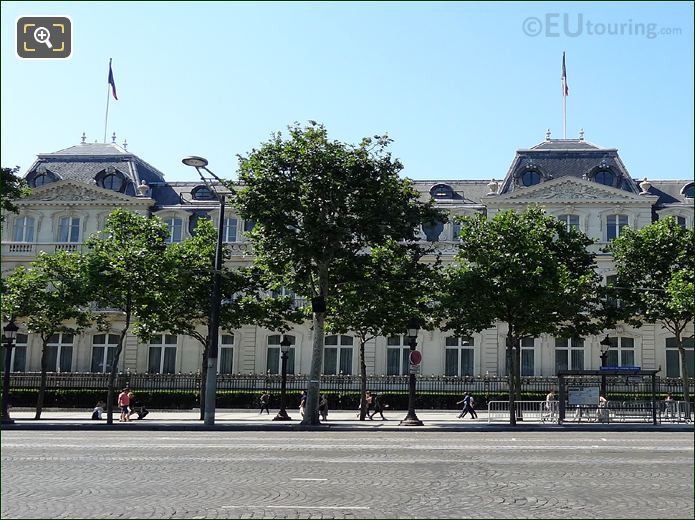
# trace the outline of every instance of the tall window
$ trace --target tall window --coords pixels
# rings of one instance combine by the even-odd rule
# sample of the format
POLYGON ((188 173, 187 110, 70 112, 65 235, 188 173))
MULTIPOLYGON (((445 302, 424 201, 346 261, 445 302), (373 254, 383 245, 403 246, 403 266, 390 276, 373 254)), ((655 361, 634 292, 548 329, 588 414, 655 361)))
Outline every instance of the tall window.
POLYGON ((568 231, 572 229, 579 230, 579 216, 577 215, 564 214, 557 217, 559 221, 564 223, 568 231))
POLYGON ((229 243, 237 241, 237 233, 238 219, 235 217, 229 217, 225 219, 223 237, 224 235, 224 241, 229 243))
MULTIPOLYGON (((672 377, 674 378, 681 377, 681 360, 680 353, 677 347, 676 339, 675 337, 666 338, 666 377, 672 377)), ((682 338, 683 347, 684 347, 686 355, 686 361, 688 369, 688 376, 693 378, 693 367, 695 367, 694 346, 694 340, 692 336, 688 338, 682 338)))
POLYGON ((607 241, 611 241, 620 235, 623 228, 628 225, 628 217, 625 215, 607 215, 607 241))
POLYGON ((58 232, 58 242, 71 243, 75 243, 79 242, 80 232, 80 217, 62 217, 59 219, 58 232))
POLYGON ((402 336, 391 336, 387 338, 387 375, 404 375, 409 373, 409 355, 410 351, 409 346, 409 338, 406 336, 402 336))
POLYGON ((218 373, 225 374, 229 374, 233 373, 233 362, 234 344, 235 338, 234 334, 221 334, 220 340, 218 362, 218 373))
POLYGON ((113 334, 99 334, 92 337, 92 347, 91 372, 104 373, 110 372, 118 345, 119 339, 119 335, 113 334))
POLYGON ((634 339, 629 337, 609 337, 610 345, 608 352, 607 362, 608 366, 635 366, 635 356, 634 339))
POLYGON ((168 374, 175 373, 176 361, 176 353, 177 335, 161 334, 154 338, 150 341, 148 357, 148 373, 157 373, 168 374))
POLYGON ((72 367, 72 359, 74 335, 65 333, 59 333, 51 336, 48 341, 47 346, 47 366, 49 371, 64 372, 70 372, 72 367))
POLYGON ((474 342, 472 337, 458 337, 452 336, 445 339, 445 376, 470 376, 474 375, 474 342))
POLYGON ((169 233, 167 240, 167 242, 171 243, 182 242, 182 226, 183 222, 181 218, 177 217, 172 217, 164 220, 164 221, 168 227, 169 233))
POLYGON ((456 241, 460 240, 459 233, 460 235, 461 227, 461 223, 456 221, 452 222, 452 241, 456 241))
MULTIPOLYGON (((281 370, 281 352, 280 343, 282 339, 282 335, 272 335, 268 337, 267 358, 267 370, 272 374, 279 374, 281 370)), ((295 336, 289 335, 284 336, 289 340, 291 345, 288 353, 287 368, 287 374, 294 374, 295 366, 295 336)))
MULTIPOLYGON (((611 295, 607 297, 606 301, 608 305, 618 309, 622 308, 623 304, 622 300, 618 297, 620 294, 620 289, 614 289, 611 295)), ((608 275, 606 278, 606 286, 610 288, 611 287, 616 287, 617 283, 617 275, 608 275)))
POLYGON ((682 216, 677 216, 676 219, 678 224, 681 228, 686 229, 686 218, 682 216))
POLYGON ((535 339, 531 337, 525 337, 521 339, 521 376, 531 376, 535 375, 535 339))
POLYGON ((13 242, 34 242, 34 226, 35 222, 33 217, 23 216, 25 217, 18 217, 15 219, 13 231, 13 242))
MULTIPOLYGON (((18 333, 16 337, 14 348, 12 350, 12 357, 11 361, 12 371, 17 372, 22 372, 26 371, 26 358, 28 338, 27 334, 18 333)), ((2 359, 4 364, 4 355, 2 359)))
POLYGON ((341 373, 347 375, 352 374, 353 354, 353 348, 354 338, 351 336, 337 335, 330 335, 325 337, 324 360, 324 368, 323 373, 327 375, 333 375, 341 373))
POLYGON ((584 338, 558 338, 555 338, 555 369, 556 373, 561 370, 584 370, 584 338))

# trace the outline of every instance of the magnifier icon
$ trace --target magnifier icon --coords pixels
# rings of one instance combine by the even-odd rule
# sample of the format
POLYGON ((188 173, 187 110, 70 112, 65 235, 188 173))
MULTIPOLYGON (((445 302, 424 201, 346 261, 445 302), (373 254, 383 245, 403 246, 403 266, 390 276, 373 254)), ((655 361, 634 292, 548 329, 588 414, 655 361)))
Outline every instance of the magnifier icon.
POLYGON ((49 30, 44 27, 38 27, 34 32, 34 38, 38 43, 42 43, 46 45, 50 50, 53 47, 50 41, 50 34, 49 30))

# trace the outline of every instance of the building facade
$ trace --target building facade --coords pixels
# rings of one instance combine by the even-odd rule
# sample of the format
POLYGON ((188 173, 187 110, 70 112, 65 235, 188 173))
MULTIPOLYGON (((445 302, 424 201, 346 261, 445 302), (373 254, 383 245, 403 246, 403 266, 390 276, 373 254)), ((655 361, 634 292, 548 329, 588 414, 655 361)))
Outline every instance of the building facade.
MULTIPOLYGON (((423 201, 431 199, 452 215, 493 214, 510 209, 521 211, 530 205, 539 205, 570 227, 577 227, 596 241, 597 270, 607 283, 615 272, 611 256, 603 250, 624 226, 639 228, 668 215, 676 218, 681 226, 693 227, 693 182, 689 180, 634 180, 629 174, 616 149, 599 147, 582 139, 551 139, 548 134, 545 141, 531 148, 517 150, 507 174, 500 180, 464 180, 414 181, 423 201)), ((218 202, 202 182, 167 182, 163 173, 117 144, 93 144, 84 142, 54 153, 40 155, 24 176, 33 190, 30 196, 18 202, 19 214, 8 214, 2 234, 2 276, 29 262, 41 251, 80 251, 86 238, 102 228, 109 213, 119 207, 146 215, 157 215, 169 225, 171 243, 189 238, 199 218, 218 219, 218 202)), ((456 376, 504 375, 506 325, 501 324, 463 339, 438 331, 421 331, 417 346, 423 353, 422 374, 456 376)), ((661 376, 680 377, 680 361, 673 336, 659 326, 645 325, 639 329, 622 324, 607 332, 611 341, 608 365, 636 365, 648 369, 662 368, 661 376)), ((522 344, 522 376, 551 376, 561 369, 595 369, 600 366, 599 343, 603 335, 582 338, 524 337, 522 344)), ((139 344, 136 337, 128 335, 119 368, 124 371, 162 373, 197 372, 201 362, 201 346, 195 339, 163 333, 148 344, 139 344)), ((280 335, 260 327, 247 326, 238 330, 220 331, 220 373, 277 373, 280 365, 280 335)), ((117 324, 110 332, 88 331, 80 335, 58 334, 49 342, 49 371, 109 372, 119 333, 117 324)), ((365 345, 368 374, 408 374, 406 336, 379 337, 365 345)), ((358 374, 358 340, 350 335, 330 335, 325 338, 324 374, 358 374)), ((224 240, 232 253, 231 264, 246 265, 251 261, 245 234, 249 226, 229 207, 225 214, 224 240)), ((292 343, 287 371, 294 374, 309 373, 312 340, 309 324, 295 326, 288 334, 292 343)), ((14 371, 40 371, 40 339, 20 330, 12 362, 14 371)), ((458 224, 452 221, 422 229, 421 240, 435 242, 445 262, 456 254, 458 224)), ((689 337, 689 358, 692 365, 692 324, 683 337, 689 337)))

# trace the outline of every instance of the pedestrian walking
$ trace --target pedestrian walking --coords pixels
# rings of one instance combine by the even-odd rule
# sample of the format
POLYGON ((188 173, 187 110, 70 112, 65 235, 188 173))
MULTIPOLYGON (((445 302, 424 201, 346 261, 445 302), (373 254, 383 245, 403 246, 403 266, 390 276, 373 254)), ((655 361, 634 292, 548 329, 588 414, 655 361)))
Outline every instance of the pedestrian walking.
POLYGON ((319 412, 321 416, 322 420, 326 421, 328 416, 328 402, 326 397, 324 394, 320 394, 319 408, 319 412))
POLYGON ((121 411, 119 422, 129 422, 129 411, 130 399, 131 391, 127 386, 118 396, 118 406, 120 407, 121 411))
POLYGON ((307 393, 305 389, 301 394, 299 408, 299 412, 302 417, 304 417, 305 410, 307 398, 307 393))
POLYGON ((466 414, 470 413, 472 419, 477 419, 477 414, 473 407, 474 400, 471 394, 466 392, 463 399, 455 404, 463 404, 463 407, 458 417, 459 418, 464 418, 466 414))
POLYGON ((556 416, 557 406, 557 402, 554 390, 552 390, 546 395, 545 406, 546 413, 543 414, 543 420, 553 421, 556 416))
POLYGON ((263 414, 262 413, 265 408, 267 414, 269 415, 269 409, 270 395, 268 392, 264 392, 260 397, 260 410, 259 414, 263 414))
POLYGON ((387 420, 383 414, 383 409, 384 407, 381 402, 379 395, 375 393, 376 394, 372 394, 372 412, 368 419, 373 420, 373 418, 377 413, 380 414, 382 420, 387 420))

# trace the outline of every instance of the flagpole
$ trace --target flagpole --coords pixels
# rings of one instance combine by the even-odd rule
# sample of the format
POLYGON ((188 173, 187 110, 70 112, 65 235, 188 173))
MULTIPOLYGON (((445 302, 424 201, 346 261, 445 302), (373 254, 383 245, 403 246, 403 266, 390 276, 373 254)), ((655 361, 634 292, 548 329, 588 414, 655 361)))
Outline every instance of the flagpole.
MULTIPOLYGON (((104 144, 106 144, 107 134, 108 115, 109 109, 110 93, 111 87, 110 83, 107 83, 107 95, 106 112, 105 116, 104 135, 104 144)), ((109 64, 109 70, 111 70, 111 59, 110 57, 109 64)))
POLYGON ((564 93, 564 89, 563 92, 563 139, 566 139, 566 101, 567 97, 564 93))

